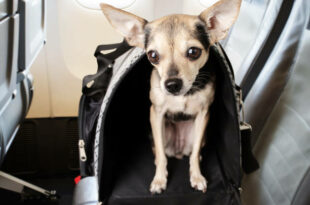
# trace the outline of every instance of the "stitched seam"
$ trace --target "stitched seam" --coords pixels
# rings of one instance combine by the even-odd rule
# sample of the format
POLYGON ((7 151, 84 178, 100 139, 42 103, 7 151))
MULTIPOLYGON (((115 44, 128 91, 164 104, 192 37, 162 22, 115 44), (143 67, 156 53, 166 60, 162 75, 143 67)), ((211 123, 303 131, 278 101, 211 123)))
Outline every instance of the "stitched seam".
MULTIPOLYGON (((277 184, 279 189, 284 197, 281 198, 285 198, 287 202, 288 200, 288 202, 290 201, 282 188, 281 184, 279 182, 278 178, 276 178, 275 174, 269 165, 267 163, 266 167, 270 172, 272 174, 272 178, 274 179, 277 184)), ((273 201, 274 203, 274 200, 273 201)))
POLYGON ((300 149, 298 144, 293 136, 284 128, 280 126, 279 128, 280 132, 281 132, 285 135, 292 139, 293 143, 296 145, 298 152, 302 155, 305 160, 309 162, 308 158, 304 155, 304 153, 300 151, 302 149, 300 149), (286 131, 288 132, 285 132, 286 131))
POLYGON ((310 126, 304 118, 295 110, 290 106, 288 104, 284 103, 284 106, 289 110, 294 113, 299 120, 303 123, 304 123, 304 124, 310 132, 310 126))
POLYGON ((260 183, 265 191, 266 194, 267 192, 267 194, 274 205, 276 204, 268 189, 268 188, 264 182, 260 177, 256 176, 256 177, 258 180, 258 181, 262 182, 260 183))

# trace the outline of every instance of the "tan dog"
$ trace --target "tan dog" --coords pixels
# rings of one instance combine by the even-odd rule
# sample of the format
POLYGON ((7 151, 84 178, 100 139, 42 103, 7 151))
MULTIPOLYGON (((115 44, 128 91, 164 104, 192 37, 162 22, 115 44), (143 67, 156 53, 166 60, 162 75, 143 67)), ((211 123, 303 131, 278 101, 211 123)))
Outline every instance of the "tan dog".
POLYGON ((145 49, 149 60, 154 66, 151 78, 151 86, 150 97, 152 104, 150 111, 150 118, 154 143, 154 147, 156 171, 154 178, 150 186, 151 193, 160 193, 166 189, 167 179, 167 160, 166 156, 173 157, 182 158, 183 155, 190 156, 190 181, 193 188, 205 192, 207 187, 207 180, 201 175, 199 160, 200 150, 204 143, 204 134, 209 118, 209 106, 213 102, 215 89, 215 79, 214 68, 207 68, 204 66, 208 60, 209 48, 215 43, 226 37, 229 29, 236 20, 240 10, 241 0, 223 0, 216 3, 211 7, 203 11, 199 16, 183 15, 175 15, 167 16, 151 22, 147 22, 146 20, 129 13, 106 4, 100 4, 105 15, 114 28, 120 32, 126 39, 130 45, 139 47, 145 49))

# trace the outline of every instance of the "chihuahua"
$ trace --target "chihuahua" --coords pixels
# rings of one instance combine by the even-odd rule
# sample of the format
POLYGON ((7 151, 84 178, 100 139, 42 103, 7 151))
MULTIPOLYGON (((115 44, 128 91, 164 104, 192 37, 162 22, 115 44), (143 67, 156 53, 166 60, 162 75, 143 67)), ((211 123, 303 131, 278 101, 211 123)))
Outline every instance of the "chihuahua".
POLYGON ((190 173, 190 184, 195 189, 206 193, 207 182, 200 170, 200 150, 204 143, 206 127, 209 119, 209 107, 214 99, 216 75, 213 68, 205 66, 209 56, 209 47, 225 38, 230 28, 236 20, 240 10, 241 0, 221 0, 205 10, 199 16, 185 15, 171 15, 149 22, 135 15, 106 4, 101 4, 101 8, 111 25, 124 36, 129 45, 144 49, 150 62, 154 67, 151 77, 150 99, 152 103, 150 110, 150 119, 154 144, 153 150, 155 155, 155 161, 156 169, 154 178, 150 186, 150 193, 160 193, 167 188, 167 156, 179 158, 189 155, 190 173))

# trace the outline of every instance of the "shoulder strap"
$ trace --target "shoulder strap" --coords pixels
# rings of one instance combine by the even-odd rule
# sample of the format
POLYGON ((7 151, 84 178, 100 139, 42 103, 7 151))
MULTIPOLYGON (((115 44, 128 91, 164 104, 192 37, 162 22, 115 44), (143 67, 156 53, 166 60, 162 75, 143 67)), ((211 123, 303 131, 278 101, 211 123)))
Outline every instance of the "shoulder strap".
POLYGON ((114 44, 103 45, 99 45, 96 49, 94 55, 97 59, 98 68, 97 73, 92 75, 88 75, 83 78, 82 87, 82 92, 86 95, 94 95, 99 93, 97 92, 103 92, 101 91, 103 90, 99 88, 105 87, 107 86, 111 76, 112 76, 112 70, 115 59, 117 58, 132 48, 126 41, 127 40, 123 40, 123 42, 114 44), (113 50, 111 49, 116 49, 116 50, 110 53, 106 54, 101 53, 102 51, 109 50, 113 50), (103 76, 105 82, 101 81, 95 82, 97 81, 94 81, 100 77, 103 76), (88 86, 89 83, 92 83, 92 85, 88 86))
POLYGON ((240 84, 241 89, 242 87, 243 95, 243 100, 246 100, 245 99, 262 70, 272 51, 276 44, 286 24, 287 20, 289 17, 293 6, 295 1, 283 1, 278 15, 276 19, 273 27, 268 37, 263 46, 259 55, 249 68, 247 73, 240 84))

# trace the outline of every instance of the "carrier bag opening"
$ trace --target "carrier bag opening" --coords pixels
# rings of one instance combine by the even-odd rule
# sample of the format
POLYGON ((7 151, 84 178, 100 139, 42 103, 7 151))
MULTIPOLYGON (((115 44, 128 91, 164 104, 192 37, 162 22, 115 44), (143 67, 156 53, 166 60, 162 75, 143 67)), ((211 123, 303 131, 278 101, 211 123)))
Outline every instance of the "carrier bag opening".
POLYGON ((154 156, 151 149, 149 113, 151 104, 149 99, 150 81, 152 66, 145 55, 137 59, 118 81, 111 95, 107 97, 106 111, 102 116, 99 148, 99 194, 104 203, 109 205, 132 204, 167 204, 171 205, 184 204, 240 204, 239 189, 242 175, 241 168, 241 155, 240 134, 238 113, 239 111, 233 76, 230 64, 219 46, 212 46, 210 50, 209 59, 205 66, 214 66, 216 73, 216 92, 214 102, 210 109, 210 120, 205 135, 206 139, 206 145, 201 151, 201 171, 208 181, 207 193, 198 192, 191 188, 189 180, 189 167, 188 156, 180 160, 169 157, 168 164, 168 178, 167 189, 160 195, 151 195, 149 187, 155 173, 154 156))

